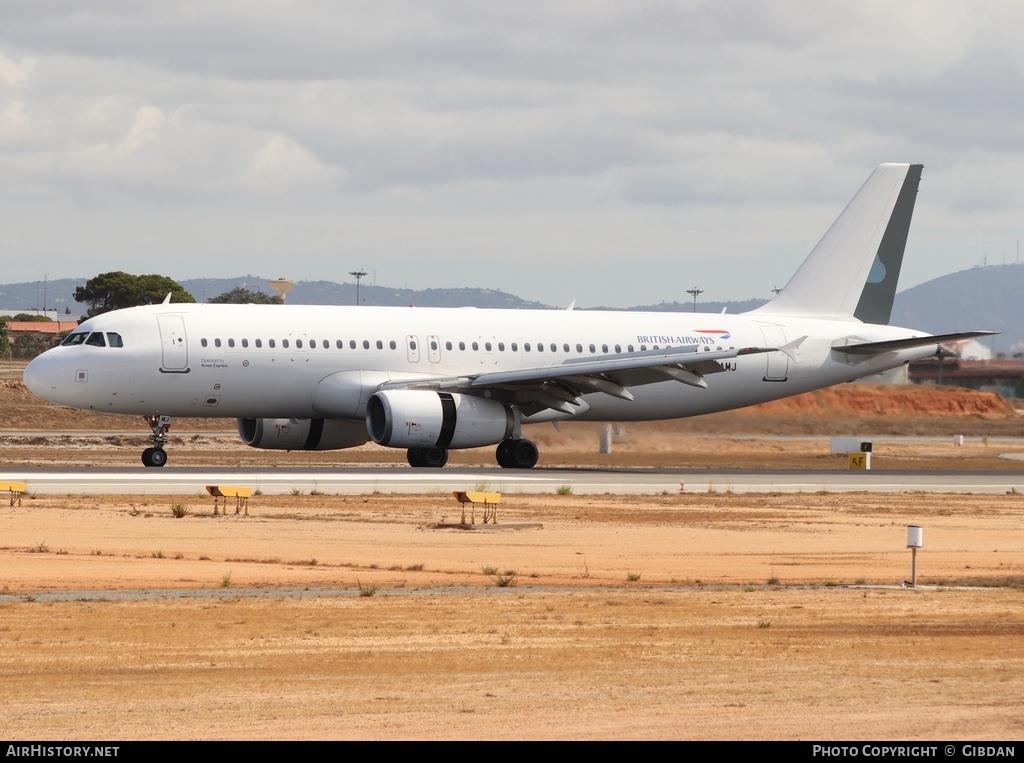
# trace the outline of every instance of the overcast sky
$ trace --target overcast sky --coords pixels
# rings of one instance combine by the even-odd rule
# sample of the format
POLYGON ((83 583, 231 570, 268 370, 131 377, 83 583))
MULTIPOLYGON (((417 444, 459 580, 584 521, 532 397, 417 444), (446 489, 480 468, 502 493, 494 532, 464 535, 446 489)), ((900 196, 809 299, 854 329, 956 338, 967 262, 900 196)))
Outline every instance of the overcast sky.
POLYGON ((364 268, 378 284, 398 287, 485 286, 555 305, 633 305, 687 299, 686 288, 702 287, 705 300, 763 298, 782 286, 877 163, 910 161, 926 165, 900 288, 976 265, 1016 262, 1024 224, 1024 2, 730 2, 558 1, 476 2, 141 2, 4 0, 0 11, 0 283, 81 276, 112 270, 186 277, 251 275, 351 282, 348 271, 364 268))

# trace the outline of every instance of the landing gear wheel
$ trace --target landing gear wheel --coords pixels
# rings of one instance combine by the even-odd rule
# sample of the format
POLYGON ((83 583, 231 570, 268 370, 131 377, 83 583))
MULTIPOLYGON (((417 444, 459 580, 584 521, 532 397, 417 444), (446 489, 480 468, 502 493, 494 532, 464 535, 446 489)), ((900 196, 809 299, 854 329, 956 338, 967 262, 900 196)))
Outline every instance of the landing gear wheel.
POLYGON ((448 453, 447 449, 436 447, 431 448, 410 448, 407 452, 407 458, 410 465, 414 467, 420 467, 439 468, 444 466, 448 460, 448 453))
POLYGON ((167 461, 167 453, 161 448, 150 447, 144 450, 142 454, 142 463, 147 467, 163 467, 167 461))
POLYGON ((516 439, 512 440, 506 440, 499 444, 496 451, 496 457, 500 466, 504 468, 512 468, 529 469, 534 467, 539 459, 539 452, 535 444, 527 439, 516 439))
POLYGON ((448 450, 443 448, 436 447, 425 449, 423 453, 424 465, 428 467, 439 468, 445 466, 448 460, 448 450))

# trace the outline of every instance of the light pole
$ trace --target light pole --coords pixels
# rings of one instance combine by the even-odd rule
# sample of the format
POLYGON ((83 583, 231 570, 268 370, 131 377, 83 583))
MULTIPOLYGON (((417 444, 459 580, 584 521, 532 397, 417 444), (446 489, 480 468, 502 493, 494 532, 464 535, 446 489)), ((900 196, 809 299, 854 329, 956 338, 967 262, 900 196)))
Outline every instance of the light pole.
POLYGON ((697 296, 704 292, 700 289, 695 287, 686 291, 687 293, 693 296, 693 312, 696 313, 696 306, 697 296))
POLYGON ((350 271, 349 275, 353 276, 356 280, 356 305, 358 306, 360 303, 359 295, 360 283, 361 278, 367 275, 367 271, 356 270, 358 271, 350 271))

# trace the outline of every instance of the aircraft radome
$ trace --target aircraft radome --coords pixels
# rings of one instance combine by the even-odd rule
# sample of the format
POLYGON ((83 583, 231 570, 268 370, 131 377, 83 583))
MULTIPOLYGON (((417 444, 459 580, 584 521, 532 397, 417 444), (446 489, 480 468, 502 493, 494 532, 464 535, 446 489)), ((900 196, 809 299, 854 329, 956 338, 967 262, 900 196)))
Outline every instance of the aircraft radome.
POLYGON ((369 441, 407 450, 411 466, 443 467, 451 449, 496 445, 496 461, 505 468, 531 468, 539 460, 536 445, 521 435, 521 424, 564 420, 635 421, 686 417, 761 403, 865 377, 935 354, 940 343, 990 333, 972 332, 936 336, 888 324, 922 169, 921 165, 884 164, 877 167, 780 293, 765 305, 743 315, 452 308, 159 304, 109 312, 84 321, 63 343, 30 362, 23 376, 37 396, 73 408, 146 417, 153 444, 141 456, 146 466, 163 466, 171 416, 236 417, 242 441, 256 448, 321 450, 357 447, 369 441))

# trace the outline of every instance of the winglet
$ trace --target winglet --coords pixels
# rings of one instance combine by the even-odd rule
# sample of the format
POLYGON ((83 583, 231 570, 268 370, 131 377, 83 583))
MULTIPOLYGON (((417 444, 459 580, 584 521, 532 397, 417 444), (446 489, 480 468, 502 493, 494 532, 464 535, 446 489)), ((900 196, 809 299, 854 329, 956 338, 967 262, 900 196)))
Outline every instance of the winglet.
POLYGON ((173 293, 169 292, 168 293, 164 299, 161 304, 170 304, 172 294, 173 293))

